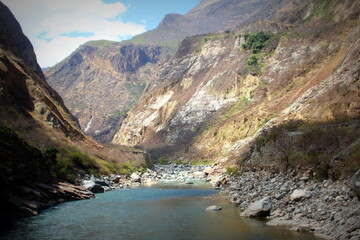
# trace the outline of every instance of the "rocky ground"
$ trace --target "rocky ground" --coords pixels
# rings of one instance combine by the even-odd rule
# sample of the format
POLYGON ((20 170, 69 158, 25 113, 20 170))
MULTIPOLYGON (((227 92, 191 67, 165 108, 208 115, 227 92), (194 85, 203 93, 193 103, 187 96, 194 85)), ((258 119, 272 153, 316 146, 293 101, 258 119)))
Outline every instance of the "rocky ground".
POLYGON ((72 184, 61 182, 56 183, 42 184, 34 184, 30 186, 20 186, 14 187, 14 191, 16 194, 7 195, 7 193, 2 193, 5 195, 4 199, 0 199, 2 204, 1 207, 0 223, 7 222, 8 219, 20 217, 37 215, 40 211, 66 201, 81 200, 95 198, 95 194, 80 186, 76 186, 72 184), (8 208, 3 209, 5 205, 8 208), (6 200, 9 202, 2 202, 6 200))
POLYGON ((311 179, 310 173, 298 174, 294 171, 287 175, 272 173, 262 171, 260 172, 246 172, 238 177, 231 177, 227 186, 220 191, 230 197, 230 202, 239 206, 241 215, 252 217, 269 215, 269 220, 268 225, 288 225, 292 230, 301 231, 308 231, 312 232, 318 236, 328 239, 360 239, 360 205, 359 199, 356 194, 349 186, 348 181, 334 181, 326 180, 321 182, 311 179))

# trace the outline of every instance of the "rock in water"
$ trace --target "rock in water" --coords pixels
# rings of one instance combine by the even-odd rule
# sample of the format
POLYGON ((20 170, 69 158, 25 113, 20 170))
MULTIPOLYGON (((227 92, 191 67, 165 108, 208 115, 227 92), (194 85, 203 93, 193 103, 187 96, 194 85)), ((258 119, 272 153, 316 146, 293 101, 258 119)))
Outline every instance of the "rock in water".
POLYGON ((208 207, 207 206, 206 211, 217 211, 222 210, 222 207, 221 207, 217 205, 213 205, 208 207))
POLYGON ((303 199, 306 198, 310 198, 311 196, 311 192, 300 189, 297 189, 291 194, 290 199, 290 200, 294 201, 298 201, 303 199))
POLYGON ((104 193, 105 191, 105 189, 100 185, 99 184, 95 184, 90 190, 91 192, 96 193, 104 193))
POLYGON ((239 214, 242 216, 250 217, 253 218, 262 217, 266 217, 270 215, 270 212, 272 208, 272 202, 270 198, 269 197, 265 197, 265 198, 255 202, 249 206, 246 210, 239 214))
POLYGON ((360 197, 360 170, 358 170, 352 177, 350 183, 351 189, 355 192, 358 197, 360 197))

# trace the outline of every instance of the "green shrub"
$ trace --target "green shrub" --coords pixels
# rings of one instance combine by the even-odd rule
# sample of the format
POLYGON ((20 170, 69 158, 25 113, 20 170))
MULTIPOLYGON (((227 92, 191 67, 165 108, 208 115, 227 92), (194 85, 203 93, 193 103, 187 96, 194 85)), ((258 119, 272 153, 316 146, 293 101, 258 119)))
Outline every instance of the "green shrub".
POLYGON ((128 163, 125 163, 121 164, 119 170, 118 168, 118 173, 122 175, 127 175, 132 173, 136 171, 135 167, 131 165, 131 164, 127 162, 128 163))
POLYGON ((167 160, 169 159, 164 158, 160 158, 158 162, 160 165, 167 165, 169 161, 167 160))
POLYGON ((47 148, 43 150, 45 158, 51 161, 52 164, 56 164, 56 161, 57 155, 59 152, 60 151, 56 148, 52 147, 48 148, 47 148))
POLYGON ((253 66, 258 64, 258 58, 254 55, 252 55, 248 60, 247 58, 246 65, 249 66, 253 66))
POLYGON ((190 164, 195 166, 198 165, 208 165, 213 164, 208 160, 205 160, 201 161, 191 162, 190 164))
POLYGON ((231 176, 239 176, 241 174, 240 170, 241 172, 241 168, 239 166, 235 166, 233 167, 226 167, 226 174, 230 175, 231 176))
POLYGON ((259 53, 262 49, 266 47, 267 42, 272 38, 273 34, 269 33, 266 33, 262 31, 259 32, 251 34, 245 34, 245 42, 246 43, 242 44, 242 48, 246 50, 252 50, 252 53, 257 54, 255 53, 259 53))

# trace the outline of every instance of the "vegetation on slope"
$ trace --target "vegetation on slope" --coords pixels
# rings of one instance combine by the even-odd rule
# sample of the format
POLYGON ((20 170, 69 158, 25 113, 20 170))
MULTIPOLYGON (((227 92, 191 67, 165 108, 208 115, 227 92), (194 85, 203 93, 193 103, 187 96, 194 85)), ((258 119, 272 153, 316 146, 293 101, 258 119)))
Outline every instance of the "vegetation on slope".
POLYGON ((253 33, 248 33, 244 35, 245 42, 241 46, 243 50, 248 50, 252 53, 246 61, 246 66, 248 73, 255 75, 262 75, 262 69, 265 64, 265 58, 274 50, 272 49, 264 53, 263 50, 268 46, 271 41, 276 41, 278 40, 275 35, 269 32, 260 31, 253 33))
POLYGON ((327 122, 313 122, 298 120, 290 120, 266 130, 254 140, 251 152, 244 156, 239 158, 234 167, 228 167, 228 173, 239 174, 244 168, 251 167, 261 168, 263 166, 272 166, 273 170, 282 171, 299 167, 303 169, 312 169, 315 177, 317 180, 331 179, 335 180, 352 176, 360 166, 360 140, 360 132, 358 131, 360 124, 359 120, 343 120, 327 122), (251 163, 247 162, 251 157, 251 163))
POLYGON ((1 149, 0 148, 1 159, 6 159, 0 167, 2 178, 6 178, 8 171, 17 173, 16 176, 25 177, 28 181, 45 182, 59 180, 74 183, 86 174, 91 174, 96 176, 105 175, 109 175, 113 173, 120 174, 128 174, 146 165, 141 152, 136 155, 135 150, 129 148, 118 146, 109 146, 104 147, 91 144, 65 136, 60 130, 52 128, 35 121, 31 118, 22 116, 18 114, 15 120, 9 115, 3 117, 0 125, 1 137, 0 141, 1 149), (17 174, 23 172, 23 174, 17 174))

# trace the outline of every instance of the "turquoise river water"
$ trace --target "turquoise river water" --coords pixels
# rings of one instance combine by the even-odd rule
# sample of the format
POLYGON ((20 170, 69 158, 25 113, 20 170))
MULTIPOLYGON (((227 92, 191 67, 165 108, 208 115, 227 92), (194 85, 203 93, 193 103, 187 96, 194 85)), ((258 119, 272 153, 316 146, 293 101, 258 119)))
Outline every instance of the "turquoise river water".
POLYGON ((140 240, 234 240, 312 240, 317 238, 310 234, 293 232, 281 227, 269 227, 263 221, 239 217, 238 209, 226 202, 222 201, 217 202, 210 198, 202 198, 217 193, 207 186, 161 185, 149 188, 142 188, 120 189, 97 195, 96 199, 70 202, 62 204, 44 211, 39 215, 18 221, 12 229, 0 233, 0 240, 140 240), (204 208, 215 204, 222 206, 224 210, 215 212, 207 212, 204 208))

